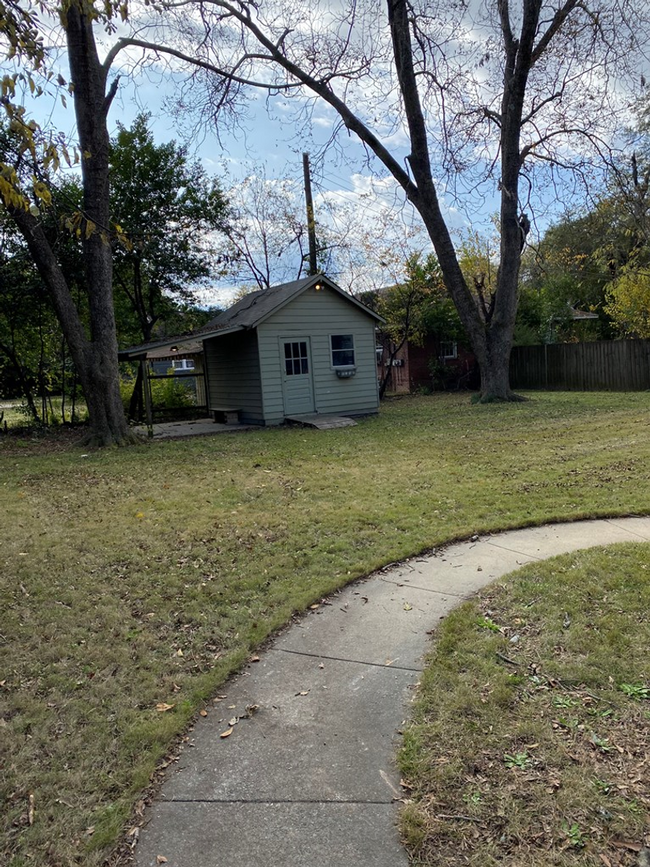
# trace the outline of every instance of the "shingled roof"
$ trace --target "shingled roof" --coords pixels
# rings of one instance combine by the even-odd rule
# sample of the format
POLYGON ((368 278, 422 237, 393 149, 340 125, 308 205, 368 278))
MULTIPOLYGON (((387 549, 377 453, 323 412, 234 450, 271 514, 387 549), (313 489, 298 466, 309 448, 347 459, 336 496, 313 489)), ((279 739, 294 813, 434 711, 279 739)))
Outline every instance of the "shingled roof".
POLYGON ((378 320, 382 318, 352 296, 345 292, 328 278, 318 275, 277 285, 248 294, 203 327, 198 333, 218 330, 224 328, 240 327, 246 329, 257 327, 262 322, 312 285, 322 284, 333 290, 350 302, 378 320))
POLYGON ((378 321, 383 321, 379 315, 340 288, 332 281, 322 275, 316 275, 274 286, 250 293, 190 335, 184 335, 123 350, 119 354, 120 360, 127 360, 137 357, 142 357, 151 350, 166 347, 185 341, 190 337, 201 341, 235 331, 255 328, 265 320, 307 289, 320 284, 332 290, 361 310, 378 321))

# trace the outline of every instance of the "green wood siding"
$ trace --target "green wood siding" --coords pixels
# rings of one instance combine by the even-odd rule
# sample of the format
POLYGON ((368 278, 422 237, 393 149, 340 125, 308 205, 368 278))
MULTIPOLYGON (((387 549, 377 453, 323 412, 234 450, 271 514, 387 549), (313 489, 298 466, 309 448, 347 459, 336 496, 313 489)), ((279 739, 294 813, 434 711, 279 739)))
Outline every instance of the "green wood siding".
POLYGON ((209 393, 209 407, 226 407, 239 409, 241 422, 256 424, 264 424, 264 416, 258 354, 257 339, 255 332, 237 332, 232 334, 209 339, 204 342, 206 365, 209 393))
POLYGON ((377 412, 379 407, 375 345, 375 320, 331 290, 310 288, 258 326, 259 360, 263 391, 264 415, 267 424, 279 424, 285 419, 282 385, 282 339, 310 337, 315 411, 321 413, 361 414, 377 412), (339 379, 331 364, 330 336, 334 334, 352 334, 354 339, 356 375, 348 379, 339 379))

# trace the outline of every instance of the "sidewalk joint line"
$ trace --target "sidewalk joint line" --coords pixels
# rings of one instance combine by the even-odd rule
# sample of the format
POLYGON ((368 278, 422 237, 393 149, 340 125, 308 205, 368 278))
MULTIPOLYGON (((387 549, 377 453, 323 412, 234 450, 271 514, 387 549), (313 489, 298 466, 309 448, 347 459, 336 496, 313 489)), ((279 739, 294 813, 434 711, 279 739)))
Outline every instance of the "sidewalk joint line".
POLYGON ((410 589, 414 589, 440 596, 448 597, 450 596, 462 600, 466 598, 465 594, 461 594, 456 592, 440 590, 406 582, 399 582, 386 578, 380 579, 385 583, 389 583, 400 588, 410 589))
POLYGON ((624 531, 645 541, 650 541, 650 537, 637 532, 627 527, 623 527, 615 522, 622 519, 606 519, 606 523, 610 524, 618 529, 624 530, 624 531))
MULTIPOLYGON (((535 561, 540 562, 546 559, 550 559, 547 557, 542 557, 532 554, 527 553, 501 545, 494 541, 490 540, 489 539, 488 544, 501 550, 507 551, 516 555, 528 558, 535 561)), ((517 565, 516 569, 522 567, 528 564, 523 563, 517 565)))
POLYGON ((302 651, 283 648, 271 647, 268 652, 276 651, 301 656, 332 661, 337 661, 386 669, 400 670, 418 673, 422 673, 423 669, 397 665, 390 665, 362 660, 358 660, 302 651))

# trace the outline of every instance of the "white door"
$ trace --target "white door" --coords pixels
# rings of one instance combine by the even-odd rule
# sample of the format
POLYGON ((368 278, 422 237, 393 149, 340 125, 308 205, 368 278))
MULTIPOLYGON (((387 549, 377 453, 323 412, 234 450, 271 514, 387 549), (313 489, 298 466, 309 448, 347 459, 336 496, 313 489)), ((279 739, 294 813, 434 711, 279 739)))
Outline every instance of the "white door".
POLYGON ((289 340, 285 339, 281 340, 281 359, 283 375, 283 391, 285 416, 313 413, 315 411, 311 364, 310 343, 309 338, 293 338, 289 340))

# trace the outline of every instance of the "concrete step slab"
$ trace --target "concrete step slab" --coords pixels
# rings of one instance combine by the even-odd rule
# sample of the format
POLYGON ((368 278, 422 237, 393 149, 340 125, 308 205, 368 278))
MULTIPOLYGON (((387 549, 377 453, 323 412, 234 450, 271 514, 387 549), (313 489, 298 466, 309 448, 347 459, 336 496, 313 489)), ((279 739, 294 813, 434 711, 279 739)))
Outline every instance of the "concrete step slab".
POLYGON ((369 580, 345 589, 295 624, 276 641, 275 648, 330 658, 352 660, 380 665, 388 664, 409 668, 420 669, 428 637, 427 633, 458 603, 458 596, 428 590, 409 584, 413 574, 409 572, 405 580, 394 580, 391 575, 378 575, 369 580))
POLYGON ((433 593, 444 594, 455 597, 456 601, 470 596, 492 581, 537 559, 533 556, 496 546, 491 537, 485 537, 475 542, 452 545, 429 557, 414 559, 390 572, 385 576, 386 580, 433 593))
POLYGON ((638 531, 629 529, 623 522, 615 523, 609 520, 590 521, 546 525, 542 527, 521 529, 490 537, 490 544, 502 551, 514 552, 536 558, 543 559, 594 545, 605 545, 626 542, 640 541, 638 531))
POLYGON ((325 430, 356 426, 358 423, 348 416, 331 415, 316 413, 287 416, 285 419, 286 423, 325 430))
POLYGON ((259 803, 255 804, 163 803, 154 805, 152 813, 152 829, 143 829, 138 846, 138 864, 142 867, 160 867, 157 856, 166 857, 165 867, 366 867, 408 867, 409 862, 394 825, 395 809, 388 805, 334 803, 316 804, 259 803))
POLYGON ((607 523, 628 531, 633 536, 638 537, 637 541, 650 541, 650 517, 629 517, 631 518, 613 519, 608 519, 607 523))
POLYGON ((369 801, 388 803, 400 792, 394 761, 398 730, 419 672, 390 667, 329 660, 274 649, 226 689, 227 698, 197 722, 191 741, 195 748, 186 748, 160 794, 165 800, 254 801, 292 800, 369 801), (241 717, 228 738, 219 737, 230 728, 229 720, 241 717), (250 718, 246 718, 246 707, 259 706, 250 718))

